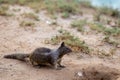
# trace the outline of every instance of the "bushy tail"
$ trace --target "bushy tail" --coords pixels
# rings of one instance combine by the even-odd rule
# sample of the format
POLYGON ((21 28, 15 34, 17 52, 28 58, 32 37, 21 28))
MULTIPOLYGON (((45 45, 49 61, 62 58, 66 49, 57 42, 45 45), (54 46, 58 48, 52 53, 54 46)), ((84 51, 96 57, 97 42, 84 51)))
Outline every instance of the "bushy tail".
POLYGON ((22 61, 25 61, 25 58, 27 58, 31 55, 30 54, 26 54, 18 53, 19 54, 15 54, 5 55, 4 58, 15 59, 22 61))

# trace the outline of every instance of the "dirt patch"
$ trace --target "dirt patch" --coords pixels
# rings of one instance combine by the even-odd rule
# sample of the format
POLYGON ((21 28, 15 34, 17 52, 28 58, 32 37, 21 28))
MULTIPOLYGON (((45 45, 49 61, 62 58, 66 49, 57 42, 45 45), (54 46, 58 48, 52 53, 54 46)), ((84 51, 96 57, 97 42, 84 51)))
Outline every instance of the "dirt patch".
POLYGON ((97 66, 95 67, 88 67, 84 69, 84 68, 80 71, 75 74, 75 78, 72 80, 117 80, 120 75, 120 73, 118 72, 119 71, 113 68, 106 67, 102 66, 97 66))
POLYGON ((62 68, 61 70, 55 70, 48 66, 37 67, 33 67, 29 62, 22 62, 17 60, 11 59, 6 59, 2 57, 6 54, 1 54, 0 57, 0 80, 32 80, 117 80, 118 77, 120 77, 120 70, 119 68, 120 64, 117 64, 116 61, 114 61, 115 63, 110 62, 92 58, 82 59, 76 59, 71 55, 68 56, 68 55, 65 56, 62 61, 62 65, 66 66, 66 68, 62 68))

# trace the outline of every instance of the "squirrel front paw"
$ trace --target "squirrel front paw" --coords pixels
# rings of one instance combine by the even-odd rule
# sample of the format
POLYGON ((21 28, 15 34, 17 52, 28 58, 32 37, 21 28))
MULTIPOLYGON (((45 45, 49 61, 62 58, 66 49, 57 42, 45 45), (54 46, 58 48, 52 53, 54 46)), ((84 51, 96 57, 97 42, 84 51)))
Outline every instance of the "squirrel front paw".
POLYGON ((59 65, 59 67, 64 68, 67 66, 61 65, 59 65))

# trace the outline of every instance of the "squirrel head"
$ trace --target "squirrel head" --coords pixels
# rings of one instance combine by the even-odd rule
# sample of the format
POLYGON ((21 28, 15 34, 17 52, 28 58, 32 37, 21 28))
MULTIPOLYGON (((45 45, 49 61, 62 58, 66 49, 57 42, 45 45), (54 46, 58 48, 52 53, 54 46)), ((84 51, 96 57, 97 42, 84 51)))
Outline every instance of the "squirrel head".
POLYGON ((68 54, 69 53, 73 51, 68 47, 66 46, 64 42, 62 42, 59 48, 60 53, 64 55, 64 54, 68 54))

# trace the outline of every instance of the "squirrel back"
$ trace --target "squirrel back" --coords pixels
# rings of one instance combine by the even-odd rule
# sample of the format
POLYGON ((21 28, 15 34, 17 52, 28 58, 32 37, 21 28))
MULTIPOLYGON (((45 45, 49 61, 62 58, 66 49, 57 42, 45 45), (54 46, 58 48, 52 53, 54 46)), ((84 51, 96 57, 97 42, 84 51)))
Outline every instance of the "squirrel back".
POLYGON ((64 55, 69 53, 73 51, 72 50, 66 46, 65 46, 64 42, 58 47, 60 48, 54 49, 49 49, 42 52, 41 52, 40 48, 38 48, 35 50, 33 52, 30 57, 30 60, 33 65, 37 64, 38 65, 43 64, 47 64, 45 63, 50 64, 52 65, 57 64, 58 60, 61 60, 64 55))
MULTIPOLYGON (((12 59, 16 59, 21 61, 25 61, 25 58, 29 58, 30 57, 32 53, 30 54, 19 53, 15 53, 13 54, 5 55, 4 58, 12 59)), ((48 48, 42 47, 41 47, 34 50, 34 52, 38 53, 43 53, 52 51, 48 48)))

